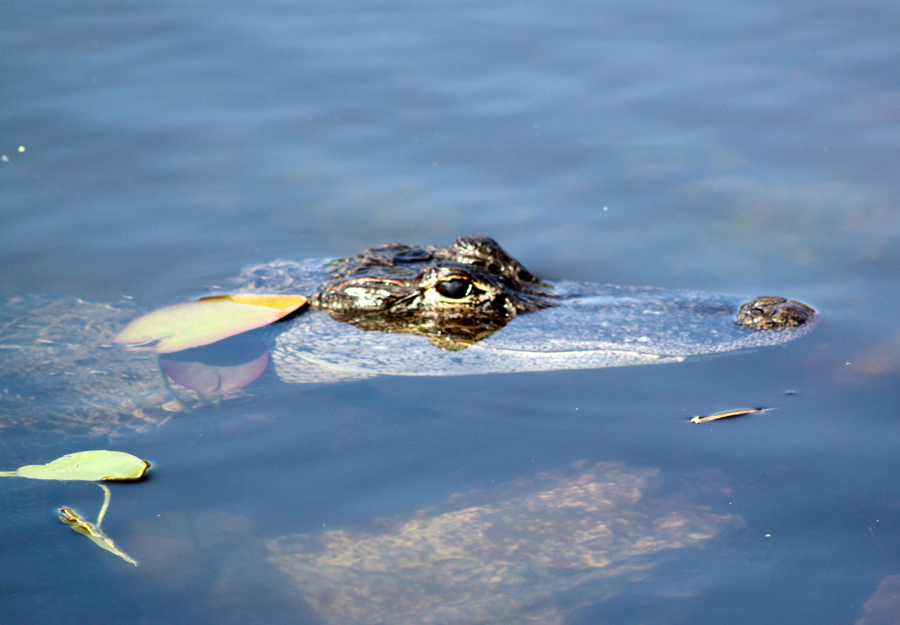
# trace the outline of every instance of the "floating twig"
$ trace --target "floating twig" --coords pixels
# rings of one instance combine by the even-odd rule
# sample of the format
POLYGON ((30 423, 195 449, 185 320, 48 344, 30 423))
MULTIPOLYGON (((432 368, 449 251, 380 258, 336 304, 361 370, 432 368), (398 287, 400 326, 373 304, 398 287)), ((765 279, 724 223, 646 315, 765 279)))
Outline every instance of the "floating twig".
POLYGON ((747 414, 764 412, 775 408, 755 408, 753 409, 741 409, 719 413, 707 416, 696 416, 689 420, 692 423, 700 423, 733 417, 742 416, 747 414))

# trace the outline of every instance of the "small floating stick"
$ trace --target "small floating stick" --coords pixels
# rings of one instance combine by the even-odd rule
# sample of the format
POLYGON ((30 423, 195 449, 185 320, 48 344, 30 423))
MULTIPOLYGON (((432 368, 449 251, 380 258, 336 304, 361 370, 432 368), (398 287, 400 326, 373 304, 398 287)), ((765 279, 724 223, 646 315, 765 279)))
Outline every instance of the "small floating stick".
POLYGON ((773 410, 775 408, 756 408, 752 409, 742 409, 724 412, 719 413, 707 416, 696 416, 689 420, 692 423, 699 423, 733 417, 742 416, 747 414, 764 412, 765 411, 773 410))

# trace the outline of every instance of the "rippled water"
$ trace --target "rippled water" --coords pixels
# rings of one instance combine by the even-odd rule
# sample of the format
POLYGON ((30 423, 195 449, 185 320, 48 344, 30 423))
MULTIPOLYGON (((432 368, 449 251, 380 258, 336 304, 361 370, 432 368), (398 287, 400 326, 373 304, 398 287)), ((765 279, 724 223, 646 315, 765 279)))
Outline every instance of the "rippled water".
POLYGON ((63 504, 94 516, 103 495, 94 485, 0 480, 0 622, 91 621, 101 623, 642 623, 877 623, 900 613, 891 596, 900 572, 898 385, 900 381, 900 217, 896 173, 900 164, 899 9, 890 2, 547 3, 76 2, 10 3, 0 11, 0 189, 0 294, 31 293, 111 303, 126 295, 146 309, 205 293, 254 262, 347 255, 386 242, 444 244, 473 231, 491 235, 536 275, 548 278, 793 297, 816 307, 824 320, 813 334, 785 346, 655 367, 454 377, 390 377, 311 387, 261 384, 251 397, 174 418, 161 427, 114 438, 34 434, 6 427, 0 439, 1 470, 89 448, 121 449, 154 462, 148 482, 115 486, 104 528, 140 567, 101 551, 54 520, 63 504), (758 405, 778 410, 700 426, 686 423, 690 416, 758 405))

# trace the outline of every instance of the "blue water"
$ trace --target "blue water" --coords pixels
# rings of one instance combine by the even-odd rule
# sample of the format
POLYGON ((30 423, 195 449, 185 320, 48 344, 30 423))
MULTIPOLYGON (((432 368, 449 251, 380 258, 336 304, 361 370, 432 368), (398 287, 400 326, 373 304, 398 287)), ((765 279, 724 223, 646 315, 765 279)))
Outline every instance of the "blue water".
MULTIPOLYGON (((141 565, 134 569, 54 521, 56 507, 94 510, 102 495, 95 486, 3 481, 0 622, 91 621, 101 623, 403 623, 395 610, 361 609, 354 617, 314 598, 309 584, 272 562, 273 544, 287 536, 378 536, 413 519, 438 519, 458 499, 499 507, 512 486, 542 474, 578 475, 572 463, 619 463, 628 474, 657 470, 641 495, 648 503, 678 501, 681 510, 729 517, 712 539, 622 560, 633 568, 585 581, 564 566, 527 572, 515 598, 531 606, 476 622, 644 623, 875 623, 872 595, 885 577, 900 574, 898 385, 900 381, 900 195, 895 181, 900 161, 900 8, 889 2, 584 2, 126 2, 74 1, 6 4, 0 11, 0 294, 27 292, 113 302, 126 294, 148 309, 204 293, 254 262, 349 255, 388 242, 443 244, 475 231, 489 235, 541 277, 792 297, 817 307, 824 320, 813 334, 782 347, 658 367, 443 378, 384 378, 310 388, 271 385, 251 398, 175 419, 153 433, 119 438, 49 440, 4 430, 0 458, 41 462, 83 448, 118 448, 154 462, 148 482, 116 486, 104 529, 141 565), (757 405, 779 409, 730 421, 691 427, 690 416, 757 405)), ((392 602, 410 596, 409 584, 399 581, 392 602)))

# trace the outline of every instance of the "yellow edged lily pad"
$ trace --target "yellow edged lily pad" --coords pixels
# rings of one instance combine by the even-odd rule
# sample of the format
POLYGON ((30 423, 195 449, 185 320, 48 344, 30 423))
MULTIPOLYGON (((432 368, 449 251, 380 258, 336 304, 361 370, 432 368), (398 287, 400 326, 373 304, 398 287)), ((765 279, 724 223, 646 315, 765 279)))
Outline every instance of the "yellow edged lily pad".
POLYGON ((274 295, 233 294, 200 298, 193 301, 160 308, 133 320, 114 337, 114 342, 133 350, 152 350, 160 354, 173 352, 209 344, 234 335, 270 324, 299 309, 307 303, 306 297, 296 295, 274 295))
POLYGON ((14 474, 19 477, 46 480, 82 480, 86 481, 137 480, 143 477, 150 464, 128 453, 104 450, 95 450, 69 454, 42 465, 27 465, 19 468, 14 474))

